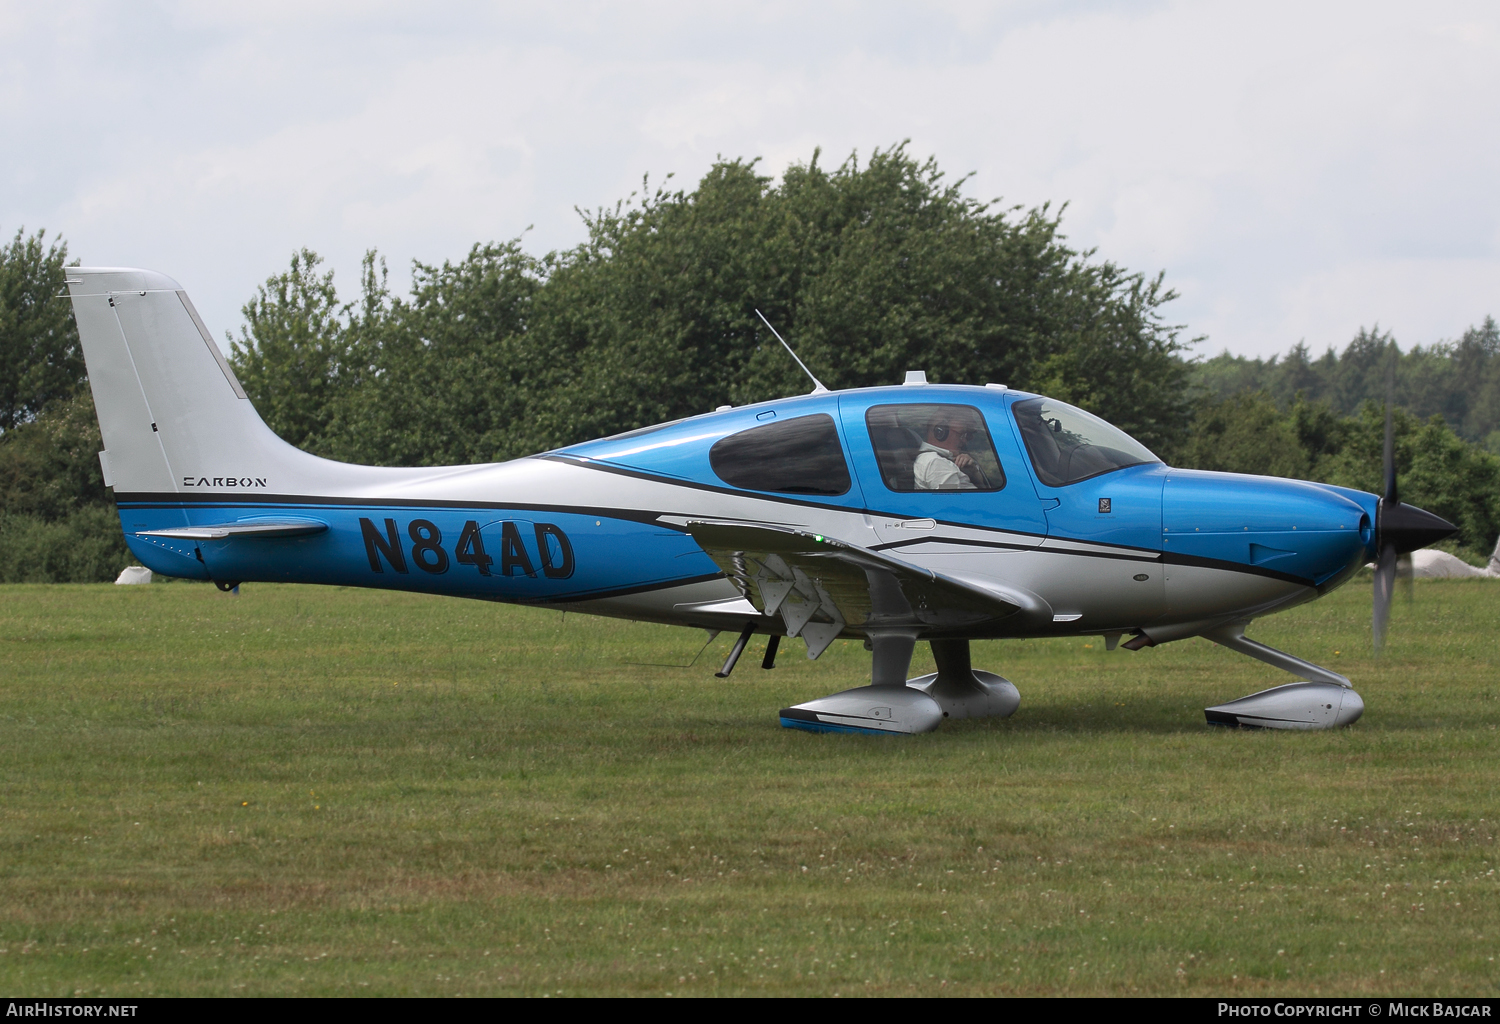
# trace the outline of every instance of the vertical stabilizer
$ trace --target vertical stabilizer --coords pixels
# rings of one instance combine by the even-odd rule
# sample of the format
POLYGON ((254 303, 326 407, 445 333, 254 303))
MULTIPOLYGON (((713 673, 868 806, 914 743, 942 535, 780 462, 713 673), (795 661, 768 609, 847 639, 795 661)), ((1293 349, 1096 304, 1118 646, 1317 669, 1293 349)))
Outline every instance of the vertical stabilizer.
POLYGON ((133 269, 68 267, 68 282, 106 452, 100 457, 117 494, 298 491, 324 462, 283 443, 262 421, 185 293, 174 280, 154 272, 133 269))

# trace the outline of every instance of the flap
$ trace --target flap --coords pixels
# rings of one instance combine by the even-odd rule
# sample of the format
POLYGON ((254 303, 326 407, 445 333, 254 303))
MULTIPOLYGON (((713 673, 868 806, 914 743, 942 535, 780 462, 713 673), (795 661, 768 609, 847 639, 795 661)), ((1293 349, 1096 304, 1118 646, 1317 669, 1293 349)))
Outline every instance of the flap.
POLYGON ((956 579, 853 544, 790 527, 719 520, 684 519, 681 525, 764 615, 781 614, 789 636, 804 635, 813 658, 846 629, 867 635, 884 631, 924 632, 961 628, 1008 617, 1027 608, 1034 601, 956 579))

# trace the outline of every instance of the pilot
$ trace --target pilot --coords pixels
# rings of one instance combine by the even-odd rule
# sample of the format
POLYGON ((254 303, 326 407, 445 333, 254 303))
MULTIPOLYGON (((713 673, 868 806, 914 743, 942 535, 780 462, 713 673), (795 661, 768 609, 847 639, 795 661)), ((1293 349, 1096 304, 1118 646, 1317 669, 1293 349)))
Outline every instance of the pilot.
POLYGON ((968 410, 940 408, 928 425, 925 437, 914 463, 914 482, 917 490, 948 490, 971 489, 988 486, 984 473, 973 457, 965 451, 969 440, 981 431, 968 410))

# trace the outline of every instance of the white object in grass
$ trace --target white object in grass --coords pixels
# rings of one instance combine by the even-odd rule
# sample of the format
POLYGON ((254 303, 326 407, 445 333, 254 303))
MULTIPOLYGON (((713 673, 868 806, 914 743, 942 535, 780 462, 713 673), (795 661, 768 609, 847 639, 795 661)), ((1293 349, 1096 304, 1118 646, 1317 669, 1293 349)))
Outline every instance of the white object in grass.
POLYGON ((1493 573, 1473 566, 1449 553, 1435 549, 1421 549, 1411 553, 1413 578, 1439 578, 1489 577, 1493 573))

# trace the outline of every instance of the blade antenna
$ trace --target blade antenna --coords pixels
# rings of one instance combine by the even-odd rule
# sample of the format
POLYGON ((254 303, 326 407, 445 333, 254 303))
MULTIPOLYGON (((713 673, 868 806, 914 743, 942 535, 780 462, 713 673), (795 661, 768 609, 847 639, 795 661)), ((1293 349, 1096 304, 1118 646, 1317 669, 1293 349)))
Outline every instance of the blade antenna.
POLYGON ((829 391, 823 383, 816 378, 791 347, 762 313, 756 308, 756 314, 785 348, 797 364, 812 381, 815 386, 811 394, 825 393, 829 391))

